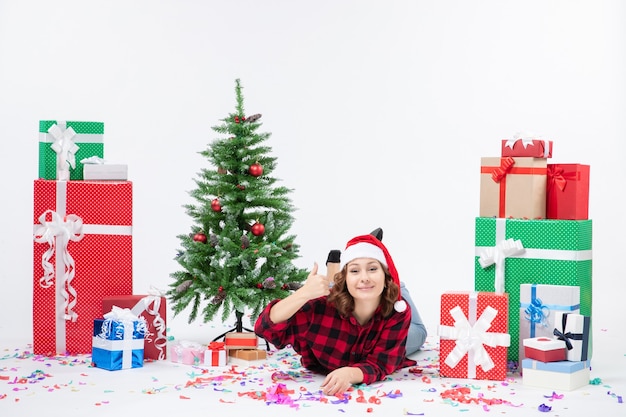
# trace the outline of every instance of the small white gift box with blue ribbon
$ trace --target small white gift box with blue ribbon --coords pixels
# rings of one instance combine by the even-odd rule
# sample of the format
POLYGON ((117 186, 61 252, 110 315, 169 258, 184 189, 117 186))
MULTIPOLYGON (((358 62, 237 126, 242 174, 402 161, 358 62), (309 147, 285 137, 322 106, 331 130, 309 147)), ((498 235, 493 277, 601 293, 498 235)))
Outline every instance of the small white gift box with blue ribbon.
POLYGON ((123 309, 114 306, 111 312, 104 315, 104 319, 94 319, 94 326, 92 352, 92 363, 94 367, 110 370, 118 370, 143 367, 145 338, 147 326, 144 319, 135 315, 128 309, 123 309))

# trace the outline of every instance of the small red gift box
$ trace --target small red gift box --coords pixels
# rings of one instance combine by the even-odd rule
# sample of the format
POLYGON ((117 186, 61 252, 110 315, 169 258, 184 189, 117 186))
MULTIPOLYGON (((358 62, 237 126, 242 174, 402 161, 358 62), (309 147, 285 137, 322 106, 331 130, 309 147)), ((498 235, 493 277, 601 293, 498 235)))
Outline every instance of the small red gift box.
POLYGON ((504 293, 478 292, 447 292, 441 295, 440 325, 438 331, 440 338, 440 376, 447 377, 486 380, 505 380, 507 371, 507 357, 510 338, 508 332, 508 294, 504 293))
POLYGON ((167 355, 166 320, 166 297, 158 295, 120 295, 116 296, 107 296, 102 299, 102 313, 104 314, 112 310, 113 306, 124 308, 128 308, 134 315, 145 318, 147 326, 147 332, 145 336, 144 359, 157 360, 161 360, 166 359, 167 355))
POLYGON ((567 359, 567 349, 564 341, 553 338, 541 337, 536 337, 534 338, 528 338, 523 340, 524 352, 525 357, 533 360, 537 360, 543 362, 553 362, 565 360, 567 359))
POLYGON ((582 164, 548 164, 546 200, 546 218, 550 219, 571 220, 588 220, 589 195, 590 173, 590 166, 582 164))
POLYGON ((479 217, 543 219, 546 215, 547 160, 543 158, 521 157, 482 157, 480 173, 480 200, 479 217))
POLYGON ((508 140, 502 140, 501 155, 503 157, 524 157, 547 158, 552 158, 552 152, 553 142, 539 139, 521 138, 515 138, 508 140))
POLYGON ((132 294, 132 183, 127 181, 62 181, 38 179, 34 181, 33 286, 33 353, 46 355, 63 354, 84 354, 91 353, 94 320, 102 317, 101 302, 104 296, 132 294))
POLYGON ((258 337, 255 333, 251 332, 230 332, 225 335, 225 341, 226 349, 256 349, 258 346, 258 337))

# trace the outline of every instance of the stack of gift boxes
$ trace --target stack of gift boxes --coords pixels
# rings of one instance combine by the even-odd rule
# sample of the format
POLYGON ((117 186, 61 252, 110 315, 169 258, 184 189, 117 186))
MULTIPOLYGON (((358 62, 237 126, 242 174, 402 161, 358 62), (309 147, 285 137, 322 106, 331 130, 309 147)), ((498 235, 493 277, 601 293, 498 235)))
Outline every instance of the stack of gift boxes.
POLYGON ((215 340, 206 345, 187 340, 176 341, 170 345, 169 354, 172 362, 175 362, 188 365, 223 366, 228 364, 230 358, 237 358, 249 361, 266 359, 266 351, 258 348, 258 336, 252 332, 233 332, 225 333, 223 341, 215 340))
POLYGON ((442 295, 440 329, 441 376, 450 377, 503 380, 511 363, 520 365, 524 384, 555 389, 574 389, 588 382, 591 353, 592 250, 592 222, 588 218, 589 188, 589 166, 577 163, 551 163, 553 142, 534 137, 516 137, 509 140, 501 140, 501 156, 481 158, 479 215, 475 221, 475 263, 473 292, 449 292, 442 295), (538 353, 551 350, 556 345, 565 347, 566 355, 547 355, 538 353))
MULTIPOLYGON (((92 361, 96 367, 112 370, 142 367, 145 360, 164 360, 167 356, 166 318, 166 297, 157 290, 141 295, 133 294, 132 245, 133 183, 127 179, 127 166, 123 164, 108 164, 104 158, 104 126, 103 122, 42 120, 39 124, 39 178, 34 181, 33 258, 33 353, 41 355, 72 354, 92 354, 92 361)), ((227 349, 230 355, 247 359, 264 359, 265 352, 257 349, 256 335, 254 341, 242 346, 221 342, 199 345, 204 363, 210 365, 225 364, 227 349)), ((183 346, 194 357, 194 346, 183 346)), ((175 354, 172 361, 182 361, 175 354)))
POLYGON ((106 164, 104 158, 104 122, 42 120, 39 124, 39 178, 34 181, 33 320, 33 350, 35 354, 47 355, 64 354, 91 354, 96 366, 111 370, 142 366, 144 358, 163 359, 165 336, 165 298, 160 295, 133 296, 132 245, 133 184, 127 178, 127 166, 120 164, 106 164), (129 314, 118 317, 112 314, 114 307, 127 309, 136 319, 129 321, 129 314))

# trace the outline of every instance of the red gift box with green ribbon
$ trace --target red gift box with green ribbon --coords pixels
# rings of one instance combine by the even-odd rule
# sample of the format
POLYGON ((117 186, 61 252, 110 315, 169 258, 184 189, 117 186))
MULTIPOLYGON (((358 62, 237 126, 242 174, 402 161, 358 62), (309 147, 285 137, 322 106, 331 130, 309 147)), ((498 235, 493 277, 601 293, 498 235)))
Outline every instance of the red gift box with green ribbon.
POLYGON ((33 348, 34 354, 83 354, 91 352, 94 319, 102 317, 102 300, 105 296, 132 294, 132 183, 127 181, 62 181, 38 179, 34 181, 33 252, 33 348))

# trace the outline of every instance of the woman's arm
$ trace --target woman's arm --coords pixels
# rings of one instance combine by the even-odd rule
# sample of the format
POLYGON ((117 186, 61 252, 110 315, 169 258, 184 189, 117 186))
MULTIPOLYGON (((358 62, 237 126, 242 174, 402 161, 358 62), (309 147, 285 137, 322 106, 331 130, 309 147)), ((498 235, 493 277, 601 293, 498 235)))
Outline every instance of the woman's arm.
POLYGON ((318 266, 316 262, 303 286, 285 298, 274 304, 270 311, 269 317, 272 322, 276 324, 284 322, 290 318, 309 300, 322 296, 329 295, 330 289, 329 278, 323 275, 318 275, 318 266))

